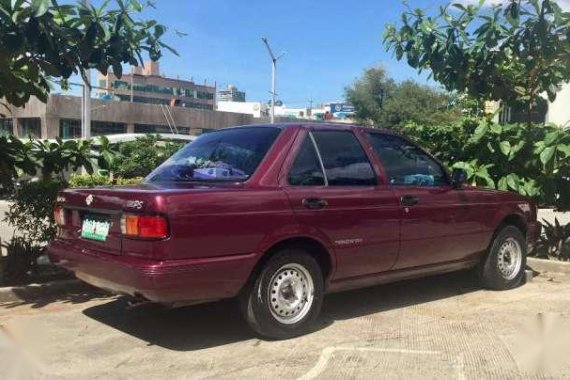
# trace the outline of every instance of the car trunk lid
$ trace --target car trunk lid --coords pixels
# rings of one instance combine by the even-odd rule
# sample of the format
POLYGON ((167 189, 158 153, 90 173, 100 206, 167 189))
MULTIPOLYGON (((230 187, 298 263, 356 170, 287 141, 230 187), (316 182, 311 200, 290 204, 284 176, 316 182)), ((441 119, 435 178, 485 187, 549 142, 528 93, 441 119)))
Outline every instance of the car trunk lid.
POLYGON ((175 182, 169 183, 89 188, 81 188, 67 189, 59 194, 57 204, 62 207, 65 218, 65 224, 59 228, 58 238, 69 241, 75 247, 86 253, 90 250, 102 253, 117 255, 123 254, 161 259, 165 258, 164 246, 160 244, 162 240, 157 239, 152 240, 126 237, 121 229, 122 217, 129 214, 142 215, 161 215, 168 217, 168 204, 169 196, 180 194, 200 193, 230 188, 243 187, 242 183, 222 183, 175 182))
POLYGON ((121 219, 124 213, 134 212, 139 213, 164 213, 163 197, 156 190, 142 186, 131 186, 127 187, 99 188, 85 188, 67 189, 58 195, 57 204, 63 208, 65 223, 60 228, 59 239, 73 240, 74 244, 78 244, 85 251, 92 250, 117 255, 122 253, 123 234, 121 228, 121 219))

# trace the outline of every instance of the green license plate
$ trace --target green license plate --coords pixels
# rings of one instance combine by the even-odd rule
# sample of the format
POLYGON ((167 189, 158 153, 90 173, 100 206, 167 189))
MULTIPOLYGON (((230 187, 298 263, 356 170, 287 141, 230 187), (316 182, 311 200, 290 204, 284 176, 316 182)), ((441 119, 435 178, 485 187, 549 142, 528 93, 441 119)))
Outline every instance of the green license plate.
POLYGON ((91 215, 86 215, 83 220, 81 232, 81 236, 84 238, 101 241, 105 241, 109 232, 110 224, 109 220, 103 217, 91 215))

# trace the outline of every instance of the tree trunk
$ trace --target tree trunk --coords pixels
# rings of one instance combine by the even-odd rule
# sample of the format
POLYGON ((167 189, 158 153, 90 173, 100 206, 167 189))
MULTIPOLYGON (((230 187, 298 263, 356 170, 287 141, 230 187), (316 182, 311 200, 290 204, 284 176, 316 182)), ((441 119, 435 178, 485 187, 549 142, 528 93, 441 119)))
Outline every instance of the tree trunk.
POLYGON ((532 106, 533 98, 532 96, 529 100, 527 107, 527 126, 529 126, 530 127, 532 123, 531 117, 532 111, 532 106))

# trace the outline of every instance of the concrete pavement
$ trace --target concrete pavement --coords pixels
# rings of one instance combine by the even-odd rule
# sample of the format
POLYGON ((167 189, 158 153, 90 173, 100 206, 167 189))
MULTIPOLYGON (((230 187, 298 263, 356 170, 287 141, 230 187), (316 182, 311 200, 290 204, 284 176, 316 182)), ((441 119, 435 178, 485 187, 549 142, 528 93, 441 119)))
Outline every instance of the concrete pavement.
POLYGON ((47 378, 116 378, 120 379, 141 378, 271 378, 328 379, 343 378, 464 379, 570 377, 570 337, 564 334, 570 331, 570 274, 548 273, 515 290, 500 292, 482 290, 468 272, 451 274, 327 296, 315 333, 284 341, 262 341, 252 336, 244 324, 235 304, 229 301, 171 310, 149 305, 127 311, 125 301, 119 298, 95 298, 86 294, 25 304, 5 304, 0 307, 0 322, 9 340, 22 349, 31 364, 24 368, 47 378))

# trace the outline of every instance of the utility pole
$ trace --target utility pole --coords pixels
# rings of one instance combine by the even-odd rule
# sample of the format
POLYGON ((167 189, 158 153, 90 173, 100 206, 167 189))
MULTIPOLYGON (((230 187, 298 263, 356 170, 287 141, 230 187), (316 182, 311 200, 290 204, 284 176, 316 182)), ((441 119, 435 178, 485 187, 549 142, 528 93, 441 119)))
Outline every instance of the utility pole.
POLYGON ((285 55, 285 52, 280 53, 280 55, 276 57, 273 52, 270 46, 266 37, 262 37, 262 40, 266 46, 266 47, 271 58, 272 64, 272 79, 271 96, 272 94, 271 103, 271 108, 270 121, 272 125, 274 123, 275 111, 276 87, 276 67, 277 61, 285 55))
POLYGON ((86 81, 84 80, 82 101, 83 105, 82 109, 83 113, 82 118, 82 139, 89 139, 91 136, 91 99, 90 94, 91 96, 90 74, 91 74, 88 68, 85 73, 89 80, 86 81))
MULTIPOLYGON (((84 83, 83 87, 82 108, 82 133, 81 135, 83 139, 89 139, 91 136, 91 78, 91 70, 87 68, 84 72, 84 78, 83 76, 84 83)), ((90 0, 82 0, 85 7, 90 7, 90 0)))

